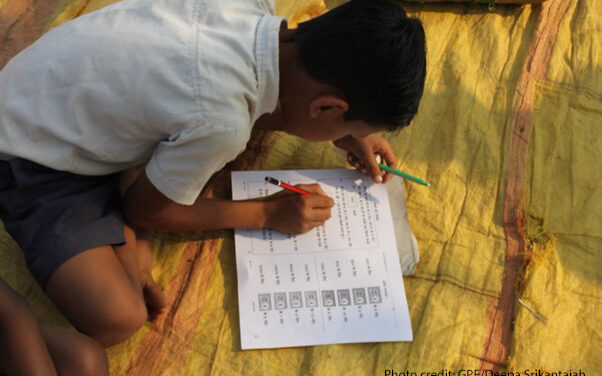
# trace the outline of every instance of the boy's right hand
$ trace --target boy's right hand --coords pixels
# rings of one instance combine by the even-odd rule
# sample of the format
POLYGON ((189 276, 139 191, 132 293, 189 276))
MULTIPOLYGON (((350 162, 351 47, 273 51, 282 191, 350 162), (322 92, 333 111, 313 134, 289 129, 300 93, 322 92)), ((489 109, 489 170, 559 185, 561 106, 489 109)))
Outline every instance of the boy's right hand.
POLYGON ((334 200, 326 195, 319 184, 299 184, 294 186, 311 193, 306 195, 302 195, 284 190, 263 198, 266 205, 266 220, 265 227, 271 228, 280 231, 295 234, 303 233, 323 224, 331 215, 331 209, 334 204, 334 200))

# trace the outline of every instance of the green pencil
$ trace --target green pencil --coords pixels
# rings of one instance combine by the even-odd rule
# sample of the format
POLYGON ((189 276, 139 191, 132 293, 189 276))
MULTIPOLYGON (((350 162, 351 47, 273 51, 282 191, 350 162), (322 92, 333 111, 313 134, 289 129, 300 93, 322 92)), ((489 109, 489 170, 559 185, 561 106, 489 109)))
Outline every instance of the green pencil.
POLYGON ((380 163, 378 163, 379 167, 386 171, 394 174, 409 180, 416 183, 427 186, 431 186, 429 185, 431 184, 419 178, 414 177, 410 175, 387 166, 380 163))

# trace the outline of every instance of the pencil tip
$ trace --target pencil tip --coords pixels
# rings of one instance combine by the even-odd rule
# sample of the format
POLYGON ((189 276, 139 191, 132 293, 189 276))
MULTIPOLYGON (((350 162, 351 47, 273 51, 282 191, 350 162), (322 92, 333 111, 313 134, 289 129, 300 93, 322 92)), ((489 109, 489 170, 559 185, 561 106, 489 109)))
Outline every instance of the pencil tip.
POLYGON ((279 181, 274 178, 266 176, 265 179, 266 182, 277 185, 279 184, 279 181))

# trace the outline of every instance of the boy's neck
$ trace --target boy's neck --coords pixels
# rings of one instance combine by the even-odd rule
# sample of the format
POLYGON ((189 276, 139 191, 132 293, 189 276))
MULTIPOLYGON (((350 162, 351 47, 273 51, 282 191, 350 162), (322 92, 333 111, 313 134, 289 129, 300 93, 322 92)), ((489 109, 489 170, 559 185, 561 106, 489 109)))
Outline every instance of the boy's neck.
POLYGON ((279 100, 276 109, 271 113, 262 114, 252 127, 257 130, 272 130, 285 131, 283 125, 281 109, 281 101, 288 91, 290 82, 296 73, 295 71, 300 67, 298 54, 296 45, 293 40, 295 29, 289 29, 283 25, 279 32, 279 100))
POLYGON ((255 122, 253 126, 253 130, 263 130, 276 131, 280 131, 284 130, 282 126, 283 122, 280 120, 282 119, 279 104, 275 111, 271 113, 266 113, 260 116, 255 122))

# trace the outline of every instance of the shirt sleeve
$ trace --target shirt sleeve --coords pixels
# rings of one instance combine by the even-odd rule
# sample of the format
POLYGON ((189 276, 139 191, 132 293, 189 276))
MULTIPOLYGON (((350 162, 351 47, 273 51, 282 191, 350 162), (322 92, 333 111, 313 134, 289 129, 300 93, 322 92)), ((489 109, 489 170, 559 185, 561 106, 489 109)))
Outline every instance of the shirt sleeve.
POLYGON ((147 175, 152 184, 163 194, 174 202, 184 205, 192 205, 211 176, 244 150, 250 134, 239 128, 225 128, 199 127, 194 129, 186 129, 172 136, 158 144, 145 169, 147 175))

